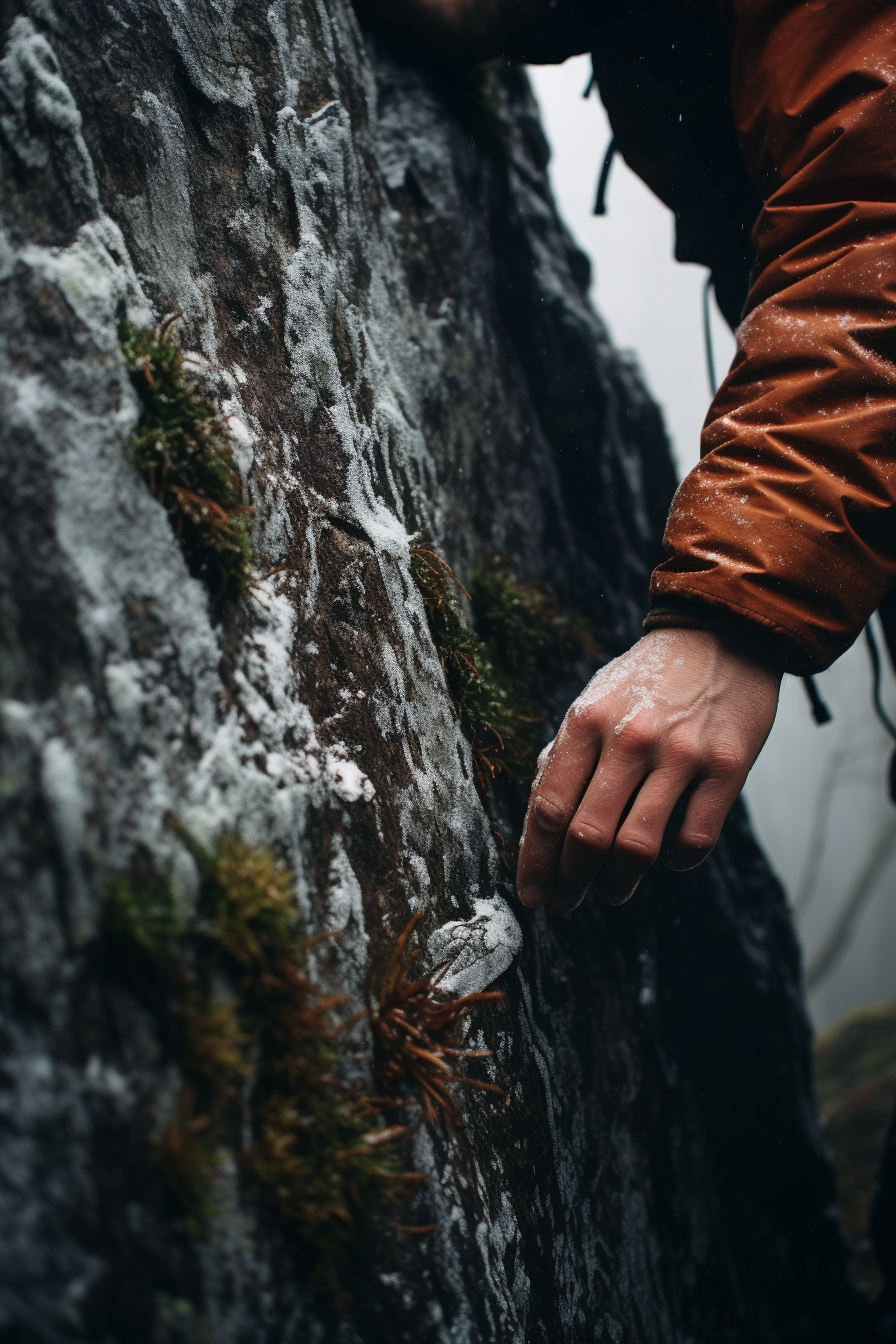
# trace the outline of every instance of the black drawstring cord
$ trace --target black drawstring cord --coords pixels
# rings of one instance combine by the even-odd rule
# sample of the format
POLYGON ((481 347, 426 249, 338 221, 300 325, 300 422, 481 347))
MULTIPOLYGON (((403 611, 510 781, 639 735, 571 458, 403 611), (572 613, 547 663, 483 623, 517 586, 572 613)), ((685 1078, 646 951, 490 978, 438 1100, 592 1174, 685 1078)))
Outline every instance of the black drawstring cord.
POLYGON ((833 716, 829 708, 819 693, 814 677, 808 675, 802 679, 811 707, 813 717, 818 727, 832 721, 833 716))
POLYGON ((710 271, 706 278, 703 290, 703 321, 705 353, 710 394, 713 398, 717 391, 711 327, 710 294, 712 286, 712 275, 710 271))
MULTIPOLYGON (((603 161, 598 183, 593 212, 594 216, 603 216, 607 215, 606 202, 606 195, 610 171, 616 151, 616 136, 611 134, 611 138, 607 147, 603 161)), ((597 86, 596 75, 592 64, 592 71, 582 94, 583 99, 588 99, 597 86)))
POLYGON ((593 213, 596 217, 606 215, 606 195, 611 167, 616 151, 616 138, 614 134, 610 140, 604 158, 599 178, 593 213))
POLYGON ((883 705, 882 698, 882 671, 880 655, 875 635, 869 623, 865 628, 865 636, 872 668, 872 701, 878 718, 892 739, 896 742, 896 726, 883 705))
MULTIPOLYGON (((896 726, 883 705, 882 698, 882 670, 880 654, 875 636, 869 621, 865 628, 865 636, 872 668, 872 700, 877 717, 891 738, 896 742, 896 726)), ((891 755, 888 768, 888 784, 890 800, 896 804, 896 750, 891 755)))

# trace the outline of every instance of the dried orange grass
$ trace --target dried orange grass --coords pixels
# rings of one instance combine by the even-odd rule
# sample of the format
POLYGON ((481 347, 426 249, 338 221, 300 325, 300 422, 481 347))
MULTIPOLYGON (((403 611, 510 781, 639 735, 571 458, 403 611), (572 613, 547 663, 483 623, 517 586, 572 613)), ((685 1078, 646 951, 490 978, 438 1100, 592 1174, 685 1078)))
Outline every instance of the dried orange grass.
POLYGON ((413 978, 414 964, 421 952, 409 950, 410 939, 422 915, 416 913, 408 923, 396 943, 383 972, 372 1017, 381 1052, 383 1078, 390 1088, 406 1082, 417 1088, 426 1121, 432 1122, 442 1115, 454 1126, 462 1125, 461 1112, 449 1088, 455 1083, 503 1096, 499 1085, 474 1079, 459 1071, 467 1060, 491 1057, 493 1051, 466 1049, 457 1045, 462 1021, 476 1004, 504 999, 502 991, 486 991, 455 998, 439 987, 448 965, 440 967, 431 975, 413 978))

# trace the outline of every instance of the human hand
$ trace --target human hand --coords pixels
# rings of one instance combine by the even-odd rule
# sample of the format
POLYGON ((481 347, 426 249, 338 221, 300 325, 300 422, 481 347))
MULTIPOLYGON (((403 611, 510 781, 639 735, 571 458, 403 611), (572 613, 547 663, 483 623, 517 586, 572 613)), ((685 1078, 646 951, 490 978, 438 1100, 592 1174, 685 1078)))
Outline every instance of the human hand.
POLYGON ((698 865, 713 850, 725 818, 772 727, 782 676, 739 652, 718 635, 693 629, 663 629, 649 632, 631 650, 599 671, 569 710, 554 742, 542 753, 530 797, 518 867, 517 886, 523 905, 566 911, 577 906, 597 875, 599 899, 614 905, 625 902, 662 851, 666 866, 681 871, 698 865), (679 833, 664 850, 663 836, 676 804, 686 794, 686 807, 679 833))

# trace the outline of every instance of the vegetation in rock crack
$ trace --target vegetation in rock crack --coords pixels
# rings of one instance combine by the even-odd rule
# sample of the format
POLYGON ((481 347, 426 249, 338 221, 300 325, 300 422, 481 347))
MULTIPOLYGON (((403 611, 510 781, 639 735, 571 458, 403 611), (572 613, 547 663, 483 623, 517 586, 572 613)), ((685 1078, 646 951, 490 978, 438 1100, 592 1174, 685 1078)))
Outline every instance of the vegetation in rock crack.
POLYGON ((868 1224, 874 1184, 896 1091, 896 1002, 861 1008, 821 1036, 816 1047, 816 1079, 819 1107, 826 1124, 826 1135, 834 1160, 842 1220, 856 1250, 856 1261, 861 1279, 870 1290, 881 1287, 880 1274, 873 1257, 868 1238, 868 1224))
POLYGON ((444 671, 447 687, 471 747, 480 788, 502 773, 517 783, 526 783, 532 778, 538 754, 544 742, 543 717, 537 698, 539 686, 553 676, 568 672, 581 657, 599 652, 582 617, 562 609, 553 590, 546 584, 517 582, 508 558, 486 553, 480 559, 467 592, 443 559, 422 544, 411 547, 412 571, 423 601, 429 628, 444 671), (470 631, 463 618, 453 585, 469 598, 476 632, 470 631))
POLYGON ((198 387, 185 362, 183 352, 173 333, 174 317, 158 328, 140 329, 124 322, 120 334, 121 346, 133 385, 141 401, 142 414, 131 444, 135 462, 153 494, 165 507, 192 574, 206 583, 215 601, 240 599, 250 585, 252 577, 251 510, 243 502, 241 480, 234 462, 232 441, 224 418, 198 387))
POLYGON ((340 1044, 353 1019, 345 1019, 345 999, 324 995, 308 975, 308 943, 296 935, 292 872, 271 852, 226 835, 211 855, 184 834, 201 870, 201 887, 194 915, 183 915, 170 885, 162 879, 123 877, 112 883, 104 904, 104 936, 109 967, 155 1014, 166 1049, 180 1067, 184 1082, 174 1112, 155 1145, 155 1159, 164 1181, 197 1233, 212 1212, 213 1176, 223 1154, 232 1153, 260 1198, 274 1211, 319 1285, 338 1292, 338 1267, 360 1233, 392 1210, 402 1190, 425 1177, 403 1172, 393 1146, 406 1129, 379 1123, 383 1107, 339 1079, 340 1044))
POLYGON ((462 1021, 476 1004, 504 999, 502 991, 483 991, 454 999, 439 987, 445 968, 439 968, 431 975, 414 974, 419 950, 410 950, 410 941, 421 916, 414 915, 397 940, 380 977, 372 1019, 380 1054, 383 1078, 391 1090, 407 1083, 417 1090, 426 1120, 432 1122, 443 1116, 455 1127, 461 1126, 461 1114, 449 1086, 455 1083, 504 1095, 498 1084, 473 1079, 460 1072, 467 1060, 491 1057, 492 1051, 462 1048, 458 1043, 462 1021))
POLYGON ((485 552, 470 580, 470 596, 476 628, 501 674, 518 679, 530 687, 566 672, 584 655, 597 655, 599 651, 586 620, 582 616, 561 607, 555 592, 548 584, 534 581, 520 583, 514 579, 510 559, 485 552))
POLYGON ((505 764, 509 734, 516 730, 517 718, 507 700, 507 691, 495 678, 483 643, 466 626, 449 583, 459 583, 447 563, 425 546, 413 546, 411 550, 412 572, 422 598, 429 629, 444 672, 447 688, 459 716, 462 728, 471 745, 478 781, 483 788, 505 764))

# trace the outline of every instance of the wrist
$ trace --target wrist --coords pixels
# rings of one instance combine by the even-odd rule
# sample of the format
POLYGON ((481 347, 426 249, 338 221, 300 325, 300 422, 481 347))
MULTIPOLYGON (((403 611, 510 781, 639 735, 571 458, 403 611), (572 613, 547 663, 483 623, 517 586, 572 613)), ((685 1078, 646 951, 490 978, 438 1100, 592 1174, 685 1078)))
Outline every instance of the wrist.
POLYGON ((726 649, 738 656, 762 667, 780 680, 785 672, 794 671, 792 647, 786 637, 728 609, 695 599, 675 599, 655 604, 642 624, 645 632, 676 629, 701 631, 716 637, 726 649))

